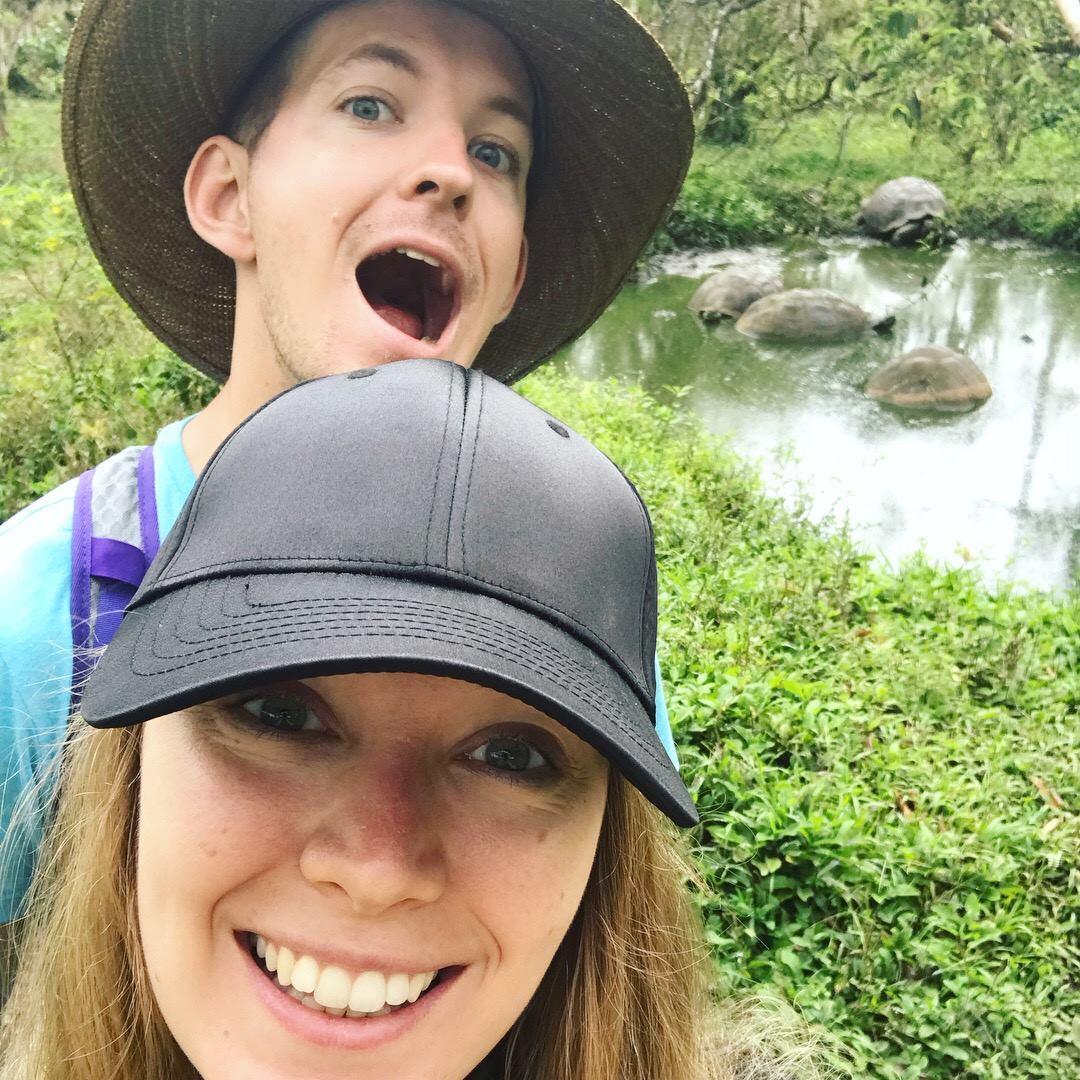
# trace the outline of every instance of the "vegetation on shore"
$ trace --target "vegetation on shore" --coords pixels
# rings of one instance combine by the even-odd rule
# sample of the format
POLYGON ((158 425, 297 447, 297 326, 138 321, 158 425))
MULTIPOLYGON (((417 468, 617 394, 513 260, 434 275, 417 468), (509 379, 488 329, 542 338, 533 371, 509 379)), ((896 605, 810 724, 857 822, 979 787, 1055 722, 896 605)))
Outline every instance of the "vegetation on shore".
POLYGON ((781 239, 791 234, 851 232, 860 201, 882 182, 903 175, 921 175, 939 184, 953 205, 953 224, 962 235, 979 238, 1021 238, 1080 251, 1080 203, 1075 182, 1080 166, 1080 37, 1057 0, 790 0, 623 0, 663 41, 688 88, 696 116, 699 148, 688 183, 656 248, 727 245, 781 239))
POLYGON ((597 442, 640 486, 656 525, 661 589, 660 657, 684 768, 703 816, 697 851, 711 893, 701 899, 724 986, 739 991, 771 984, 852 1049, 855 1076, 886 1080, 944 1080, 961 1076, 1034 1080, 1080 1075, 1080 812, 1080 597, 986 591, 971 571, 935 569, 918 559, 886 572, 844 539, 764 495, 755 475, 696 421, 632 388, 593 383, 542 371, 526 380, 524 392, 597 442))
POLYGON ((853 232, 860 202, 880 184, 897 176, 915 175, 932 179, 945 192, 950 204, 950 222, 961 236, 985 239, 1020 239, 1080 252, 1080 191, 1074 178, 1080 174, 1080 139, 1061 130, 1043 130, 1026 141, 1015 161, 993 169, 965 166, 937 139, 928 136, 912 146, 910 132, 902 123, 878 116, 864 116, 849 122, 831 113, 799 119, 773 139, 749 145, 719 147, 705 143, 699 147, 683 190, 666 224, 653 241, 654 254, 690 247, 715 248, 781 240, 800 235, 841 235, 853 232))

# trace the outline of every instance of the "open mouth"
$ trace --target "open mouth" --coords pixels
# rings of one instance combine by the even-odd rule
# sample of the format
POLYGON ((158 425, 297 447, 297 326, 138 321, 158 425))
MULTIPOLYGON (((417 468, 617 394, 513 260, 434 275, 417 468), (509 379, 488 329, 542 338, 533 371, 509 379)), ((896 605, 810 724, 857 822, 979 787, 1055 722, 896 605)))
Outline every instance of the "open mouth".
POLYGON ((441 339, 457 310, 460 289, 455 272, 433 256, 411 248, 399 247, 367 257, 356 269, 357 283, 371 309, 392 327, 417 340, 434 343, 441 339))
POLYGON ((373 971, 351 974, 339 969, 321 965, 314 958, 304 955, 298 957, 286 950, 249 931, 243 939, 255 963, 276 988, 310 1009, 340 1018, 361 1019, 384 1016, 407 1009, 433 989, 459 972, 460 968, 449 968, 414 974, 387 974, 373 971))

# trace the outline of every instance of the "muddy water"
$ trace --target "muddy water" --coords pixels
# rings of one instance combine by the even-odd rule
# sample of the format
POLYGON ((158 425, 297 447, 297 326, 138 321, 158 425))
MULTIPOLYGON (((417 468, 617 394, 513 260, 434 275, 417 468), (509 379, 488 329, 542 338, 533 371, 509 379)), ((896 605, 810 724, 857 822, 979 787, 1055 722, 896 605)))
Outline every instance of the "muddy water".
POLYGON ((759 461, 769 487, 780 493, 805 492, 816 516, 846 519, 859 542, 893 563, 920 547, 939 563, 977 565, 989 581, 1005 578, 1039 587, 1068 586, 1080 576, 1080 258, 1019 245, 962 242, 943 253, 900 251, 884 245, 847 240, 797 248, 717 251, 668 258, 649 279, 626 287, 606 314, 559 362, 588 377, 619 375, 640 381, 663 397, 673 385, 689 388, 681 402, 743 454, 759 461), (709 329, 685 308, 697 284, 715 269, 743 262, 779 269, 787 287, 826 286, 876 314, 898 316, 891 337, 869 336, 853 344, 814 347, 757 343, 738 334, 729 321, 709 329), (985 372, 995 393, 975 412, 941 417, 900 415, 866 399, 861 388, 877 366, 911 348, 932 342, 966 351, 985 372))

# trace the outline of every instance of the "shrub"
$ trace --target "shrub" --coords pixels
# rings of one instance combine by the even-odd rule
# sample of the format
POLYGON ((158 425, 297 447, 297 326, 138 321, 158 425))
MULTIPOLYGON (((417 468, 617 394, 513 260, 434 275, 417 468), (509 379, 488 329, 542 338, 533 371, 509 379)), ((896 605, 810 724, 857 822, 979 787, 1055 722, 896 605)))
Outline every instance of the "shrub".
POLYGON ((701 900, 723 983, 739 991, 769 983, 847 1043, 857 1056, 856 1075, 877 1078, 1055 1078, 1080 1074, 1080 876, 1075 857, 1080 837, 1080 597, 986 592, 970 571, 940 571, 915 558, 898 572, 884 572, 846 541, 764 495, 754 474, 693 420, 632 390, 540 372, 525 383, 530 396, 592 438, 638 482, 656 523, 661 587, 661 663, 683 764, 703 817, 696 844, 711 892, 701 900))

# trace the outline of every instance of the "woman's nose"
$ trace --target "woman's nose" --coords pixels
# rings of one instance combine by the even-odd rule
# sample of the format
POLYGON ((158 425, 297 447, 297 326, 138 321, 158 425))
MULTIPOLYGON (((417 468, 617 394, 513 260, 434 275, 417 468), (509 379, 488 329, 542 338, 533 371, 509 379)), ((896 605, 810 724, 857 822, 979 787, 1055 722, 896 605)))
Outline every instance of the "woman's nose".
POLYGON ((446 858, 438 812, 428 788, 409 771, 394 767, 377 770, 368 769, 347 779, 347 791, 339 798, 326 801, 325 810, 308 837, 301 854, 300 871, 306 879, 328 895, 340 897, 358 914, 372 917, 401 904, 431 903, 442 894, 446 881, 446 858))

